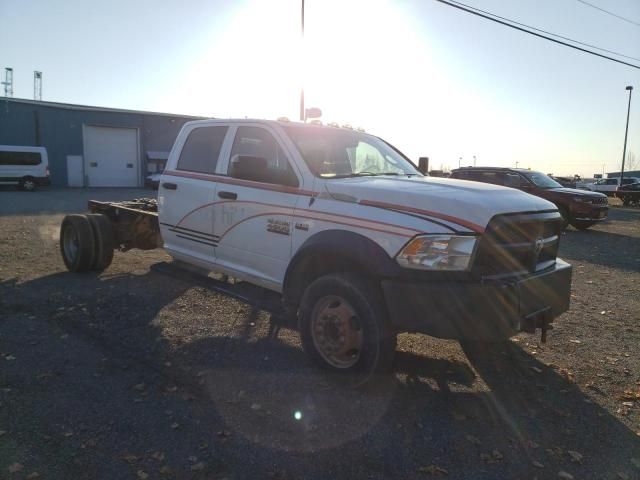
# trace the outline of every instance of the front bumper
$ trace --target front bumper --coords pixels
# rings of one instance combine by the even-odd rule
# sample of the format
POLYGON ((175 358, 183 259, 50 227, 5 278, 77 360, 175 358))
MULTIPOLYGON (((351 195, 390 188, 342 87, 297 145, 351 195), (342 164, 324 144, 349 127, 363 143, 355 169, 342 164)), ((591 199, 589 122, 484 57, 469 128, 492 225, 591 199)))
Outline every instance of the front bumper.
POLYGON ((399 331, 418 332, 440 338, 464 340, 503 340, 523 331, 530 331, 546 325, 569 308, 572 266, 558 258, 553 268, 516 279, 506 280, 485 280, 477 282, 433 282, 415 283, 390 279, 381 282, 392 325, 399 331))
POLYGON ((599 206, 589 205, 575 205, 575 204, 571 206, 571 216, 573 220, 588 221, 596 222, 605 220, 608 216, 608 206, 604 205, 599 206))

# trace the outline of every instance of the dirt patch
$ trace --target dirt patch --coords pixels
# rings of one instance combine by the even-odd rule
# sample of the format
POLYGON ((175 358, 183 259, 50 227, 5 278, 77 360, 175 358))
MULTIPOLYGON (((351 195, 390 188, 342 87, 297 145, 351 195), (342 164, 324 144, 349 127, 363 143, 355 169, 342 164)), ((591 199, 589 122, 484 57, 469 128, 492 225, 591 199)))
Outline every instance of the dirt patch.
MULTIPOLYGON (((117 253, 112 266, 102 274, 77 275, 66 272, 59 257, 56 232, 63 215, 12 209, 0 221, 0 478, 25 478, 36 471, 43 478, 281 478, 479 478, 556 478, 561 470, 579 478, 639 478, 640 464, 640 209, 612 209, 610 221, 583 233, 570 229, 562 237, 561 256, 574 265, 572 309, 557 320, 547 345, 539 345, 537 337, 521 334, 505 348, 487 352, 462 351, 458 344, 417 335, 401 335, 394 375, 364 392, 337 388, 305 358, 295 331, 282 330, 276 340, 268 336, 269 316, 231 299, 151 270, 151 265, 169 259, 163 251, 117 253)), ((68 196, 80 206, 84 200, 69 194, 56 197, 61 203, 68 196)), ((74 205, 64 204, 64 211, 73 211, 74 205)))

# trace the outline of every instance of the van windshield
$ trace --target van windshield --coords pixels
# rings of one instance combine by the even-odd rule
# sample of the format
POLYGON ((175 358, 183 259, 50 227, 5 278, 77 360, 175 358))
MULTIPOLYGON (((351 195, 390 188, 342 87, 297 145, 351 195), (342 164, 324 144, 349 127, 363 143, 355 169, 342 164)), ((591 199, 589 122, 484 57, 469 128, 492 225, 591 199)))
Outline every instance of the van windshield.
POLYGON ((411 162, 393 147, 377 137, 360 132, 330 127, 310 126, 284 126, 285 131, 295 144, 304 160, 314 174, 323 178, 340 178, 361 176, 406 175, 423 176, 411 162))

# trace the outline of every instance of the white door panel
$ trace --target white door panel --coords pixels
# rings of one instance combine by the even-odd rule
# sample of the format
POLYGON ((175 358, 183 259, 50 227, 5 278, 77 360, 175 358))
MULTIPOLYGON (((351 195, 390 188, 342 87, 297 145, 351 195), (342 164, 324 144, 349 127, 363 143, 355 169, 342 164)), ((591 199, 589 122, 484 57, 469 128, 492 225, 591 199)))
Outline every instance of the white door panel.
POLYGON ((225 176, 219 179, 216 197, 214 233, 219 236, 216 252, 216 262, 224 269, 242 272, 253 278, 261 279, 260 283, 275 289, 280 288, 291 254, 293 227, 293 213, 299 198, 300 177, 294 170, 277 133, 270 129, 257 125, 242 125, 233 130, 234 136, 225 153, 225 176), (250 161, 243 164, 242 159, 250 161))
POLYGON ((168 165, 160 180, 158 199, 160 227, 165 247, 170 253, 174 253, 178 256, 194 259, 212 268, 215 261, 217 238, 214 234, 215 213, 214 204, 216 192, 216 170, 228 133, 228 125, 193 127, 185 133, 186 137, 178 152, 172 152, 168 165))
POLYGON ((215 257, 215 238, 213 234, 214 216, 214 211, 212 207, 216 186, 215 182, 166 174, 161 177, 159 188, 159 208, 160 226, 165 249, 171 252, 175 252, 197 258, 202 261, 212 263, 215 257))
POLYGON ((67 155, 67 186, 72 187, 83 187, 84 185, 83 161, 83 157, 78 155, 67 155))
POLYGON ((216 251, 217 261, 221 266, 245 272, 250 275, 264 278, 267 282, 281 283, 291 256, 291 240, 293 232, 292 216, 299 195, 265 190, 258 188, 220 183, 217 192, 228 192, 237 194, 237 200, 221 201, 215 205, 215 234, 219 236, 218 245, 216 251))

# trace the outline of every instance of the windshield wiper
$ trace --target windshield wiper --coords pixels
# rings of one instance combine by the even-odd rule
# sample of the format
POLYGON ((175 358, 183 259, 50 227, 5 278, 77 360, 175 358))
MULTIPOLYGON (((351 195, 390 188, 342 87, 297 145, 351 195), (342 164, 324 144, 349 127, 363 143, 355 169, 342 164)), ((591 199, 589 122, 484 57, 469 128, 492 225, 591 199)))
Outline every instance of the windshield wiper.
MULTIPOLYGON (((332 179, 347 178, 359 177, 364 176, 395 176, 402 175, 396 172, 385 172, 377 173, 366 171, 361 171, 359 172, 355 172, 347 174, 333 175, 326 174, 322 175, 322 178, 332 179)), ((403 175, 415 175, 413 174, 402 174, 403 175)))
POLYGON ((335 174, 337 175, 325 174, 321 176, 324 178, 333 179, 346 178, 350 178, 362 176, 373 176, 378 175, 372 172, 353 172, 355 173, 343 174, 335 174))

